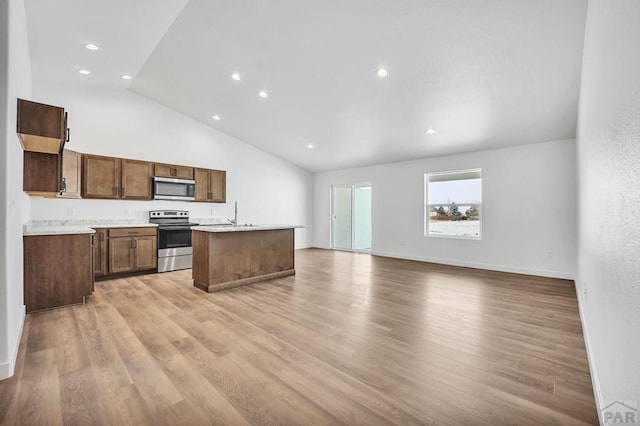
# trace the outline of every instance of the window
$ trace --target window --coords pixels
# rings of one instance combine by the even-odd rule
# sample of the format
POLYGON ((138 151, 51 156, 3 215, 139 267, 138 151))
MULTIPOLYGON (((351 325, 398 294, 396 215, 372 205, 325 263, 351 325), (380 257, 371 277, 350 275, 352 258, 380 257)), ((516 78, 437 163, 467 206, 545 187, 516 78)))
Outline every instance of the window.
POLYGON ((481 239, 481 212, 482 186, 481 169, 431 173, 425 173, 425 236, 436 236, 481 239))

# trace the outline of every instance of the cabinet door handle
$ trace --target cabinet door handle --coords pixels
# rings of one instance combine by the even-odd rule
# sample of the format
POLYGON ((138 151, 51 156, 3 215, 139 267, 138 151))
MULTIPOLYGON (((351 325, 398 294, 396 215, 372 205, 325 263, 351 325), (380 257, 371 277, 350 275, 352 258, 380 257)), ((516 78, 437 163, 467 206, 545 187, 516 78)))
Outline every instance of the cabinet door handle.
POLYGON ((92 234, 91 237, 91 246, 94 247, 95 247, 96 237, 95 239, 95 234, 92 234))
POLYGON ((66 137, 65 142, 69 142, 70 140, 70 128, 67 127, 66 132, 66 137))
POLYGON ((137 248, 137 241, 135 238, 133 241, 133 248, 137 248))
POLYGON ((67 178, 63 177, 61 182, 61 186, 60 195, 61 195, 67 191, 67 188, 66 179, 67 178))
POLYGON ((171 168, 170 170, 170 174, 173 176, 177 176, 177 168, 171 168))

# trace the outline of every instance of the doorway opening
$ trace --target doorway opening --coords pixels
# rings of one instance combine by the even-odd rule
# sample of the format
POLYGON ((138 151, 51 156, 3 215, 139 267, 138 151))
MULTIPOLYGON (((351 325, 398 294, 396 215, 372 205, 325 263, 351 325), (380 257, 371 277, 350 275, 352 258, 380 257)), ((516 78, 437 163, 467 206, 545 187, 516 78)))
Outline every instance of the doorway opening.
POLYGON ((371 223, 371 200, 372 190, 370 182, 364 184, 332 186, 331 197, 332 214, 331 245, 332 249, 366 252, 370 252, 372 238, 371 223))

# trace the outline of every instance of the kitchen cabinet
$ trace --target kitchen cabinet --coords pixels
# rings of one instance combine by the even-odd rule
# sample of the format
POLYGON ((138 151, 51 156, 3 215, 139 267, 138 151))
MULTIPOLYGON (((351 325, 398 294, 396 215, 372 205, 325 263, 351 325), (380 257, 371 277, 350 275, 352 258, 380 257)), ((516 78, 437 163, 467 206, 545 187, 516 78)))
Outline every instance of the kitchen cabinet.
POLYGON ((156 228, 111 228, 108 232, 108 246, 109 274, 121 273, 155 269, 157 268, 157 233, 156 228))
POLYGON ((95 229, 96 233, 95 232, 94 270, 94 276, 102 276, 107 275, 108 271, 108 254, 107 239, 108 229, 95 229))
POLYGON ((119 199, 121 183, 121 162, 118 158, 84 154, 82 157, 82 177, 81 192, 83 198, 119 199))
POLYGON ((114 199, 125 199, 148 200, 152 199, 152 182, 153 164, 149 162, 84 154, 82 158, 82 198, 114 199))
POLYGON ((25 151, 53 154, 61 154, 65 144, 69 139, 69 130, 67 127, 67 114, 62 107, 58 107, 21 99, 17 99, 17 133, 25 151))
POLYGON ((58 196, 62 198, 81 198, 81 185, 82 155, 77 152, 65 149, 62 155, 62 176, 60 192, 58 196))
POLYGON ((61 156, 57 154, 50 154, 46 153, 25 151, 23 155, 23 191, 32 196, 44 196, 55 197, 60 190, 60 182, 61 156))
POLYGON ((173 165, 156 163, 154 166, 154 176, 159 177, 194 180, 194 168, 192 167, 173 165))
POLYGON ((226 201, 226 172, 221 170, 200 169, 196 167, 195 172, 195 201, 225 203, 226 201))
POLYGON ((17 133, 24 150, 23 159, 23 191, 34 196, 56 196, 61 189, 62 159, 62 154, 65 144, 68 140, 67 115, 62 107, 58 107, 21 99, 17 99, 17 133))
POLYGON ((153 163, 135 160, 121 159, 121 169, 122 175, 121 179, 122 185, 120 195, 122 199, 151 200, 153 196, 152 184, 153 170, 153 163))
POLYGON ((94 281, 93 268, 93 234, 66 234, 63 235, 24 236, 23 247, 24 253, 24 301, 28 313, 63 306, 84 302, 84 297, 91 295, 94 281))

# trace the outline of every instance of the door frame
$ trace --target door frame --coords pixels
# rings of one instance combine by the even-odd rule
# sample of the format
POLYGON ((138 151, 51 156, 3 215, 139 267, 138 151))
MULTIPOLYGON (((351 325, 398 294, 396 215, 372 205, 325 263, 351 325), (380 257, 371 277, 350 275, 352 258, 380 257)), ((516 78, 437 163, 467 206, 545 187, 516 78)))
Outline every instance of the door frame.
MULTIPOLYGON (((331 185, 330 190, 330 242, 329 246, 333 250, 370 254, 373 248, 365 249, 354 249, 355 239, 355 210, 354 206, 355 196, 355 188, 368 187, 372 189, 372 184, 369 182, 358 182, 360 183, 348 184, 341 184, 331 185), (351 206, 351 248, 335 247, 334 235, 335 219, 334 211, 335 209, 335 188, 350 188, 351 192, 351 196, 350 200, 351 206)), ((371 197, 373 200, 373 193, 371 197)))

